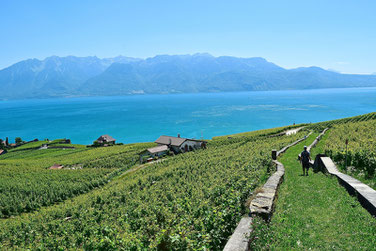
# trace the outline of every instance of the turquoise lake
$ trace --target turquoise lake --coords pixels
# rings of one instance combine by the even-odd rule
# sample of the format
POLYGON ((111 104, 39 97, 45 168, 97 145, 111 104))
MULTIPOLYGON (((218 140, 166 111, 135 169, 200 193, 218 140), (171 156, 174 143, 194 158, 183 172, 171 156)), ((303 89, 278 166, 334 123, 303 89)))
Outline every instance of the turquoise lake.
POLYGON ((62 98, 50 99, 0 101, 0 138, 8 137, 13 142, 15 137, 20 137, 24 140, 43 139, 70 138, 73 143, 90 144, 102 134, 108 134, 112 136, 119 142, 127 143, 153 141, 161 135, 176 135, 180 133, 182 137, 201 138, 209 139, 216 136, 288 125, 295 123, 305 123, 322 121, 358 115, 376 111, 376 88, 353 88, 349 89, 329 89, 226 93, 180 94, 162 95, 148 95, 109 97, 62 98))

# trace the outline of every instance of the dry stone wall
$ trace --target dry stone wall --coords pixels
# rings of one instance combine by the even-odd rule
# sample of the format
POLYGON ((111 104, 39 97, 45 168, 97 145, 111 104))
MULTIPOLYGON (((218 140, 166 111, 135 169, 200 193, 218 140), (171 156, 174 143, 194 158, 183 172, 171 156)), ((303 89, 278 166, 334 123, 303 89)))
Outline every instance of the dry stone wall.
POLYGON ((337 168, 334 162, 328 157, 321 157, 321 161, 322 169, 326 172, 334 176, 336 176, 340 184, 341 184, 347 189, 349 193, 356 196, 363 207, 369 211, 372 215, 376 216, 376 191, 367 185, 356 179, 348 175, 341 173, 337 168))
MULTIPOLYGON (((277 170, 267 181, 264 185, 261 190, 250 203, 250 210, 249 215, 243 217, 232 235, 226 244, 223 250, 226 251, 245 251, 249 250, 249 236, 253 230, 251 226, 253 216, 257 215, 262 217, 267 220, 269 220, 273 212, 275 205, 275 200, 277 197, 277 191, 279 186, 283 180, 284 175, 285 171, 283 164, 276 160, 272 160, 276 164, 277 170)), ((289 148, 299 143, 307 138, 311 133, 306 136, 298 140, 276 152, 276 157, 285 152, 289 148)))

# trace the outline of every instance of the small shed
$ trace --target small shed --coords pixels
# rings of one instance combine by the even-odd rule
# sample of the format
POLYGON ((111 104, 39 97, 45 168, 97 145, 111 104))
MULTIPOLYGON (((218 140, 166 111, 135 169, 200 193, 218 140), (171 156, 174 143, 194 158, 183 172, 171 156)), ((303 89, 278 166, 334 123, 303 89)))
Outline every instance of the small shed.
POLYGON ((49 168, 49 169, 54 170, 58 170, 63 168, 63 165, 58 164, 54 164, 54 165, 49 168))
POLYGON ((140 156, 140 162, 142 162, 144 157, 147 156, 152 158, 159 157, 168 153, 169 149, 167 145, 160 145, 155 147, 149 148, 143 151, 139 154, 140 156))
POLYGON ((116 140, 112 137, 108 135, 101 135, 96 141, 101 144, 115 144, 115 142, 116 140))
POLYGON ((0 155, 5 154, 7 152, 4 150, 0 149, 0 155))

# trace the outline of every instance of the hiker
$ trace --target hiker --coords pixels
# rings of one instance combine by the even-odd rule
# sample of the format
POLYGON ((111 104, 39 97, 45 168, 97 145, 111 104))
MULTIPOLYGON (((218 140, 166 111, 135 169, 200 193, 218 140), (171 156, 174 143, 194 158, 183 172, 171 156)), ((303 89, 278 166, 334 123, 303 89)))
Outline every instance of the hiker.
POLYGON ((307 150, 307 146, 304 146, 304 150, 301 152, 300 157, 300 161, 302 165, 303 172, 303 176, 308 176, 309 165, 309 161, 311 160, 310 154, 307 150))

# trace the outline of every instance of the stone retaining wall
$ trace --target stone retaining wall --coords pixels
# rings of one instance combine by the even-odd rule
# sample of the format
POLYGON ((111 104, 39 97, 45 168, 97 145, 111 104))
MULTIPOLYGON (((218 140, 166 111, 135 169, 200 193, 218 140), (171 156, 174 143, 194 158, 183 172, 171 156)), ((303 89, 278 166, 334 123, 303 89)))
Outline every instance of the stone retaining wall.
POLYGON ((312 144, 307 147, 307 151, 309 151, 310 152, 313 147, 315 147, 320 140, 321 138, 326 132, 329 128, 325 128, 316 138, 313 142, 312 144))
MULTIPOLYGON (((329 128, 325 128, 316 138, 313 142, 313 143, 308 146, 307 149, 308 152, 311 152, 311 149, 317 145, 322 137, 326 132, 329 128)), ((310 166, 315 170, 313 171, 318 172, 320 168, 319 166, 320 166, 317 161, 320 160, 317 158, 323 156, 322 154, 318 154, 315 160, 310 160, 310 166)), ((300 155, 299 153, 299 157, 300 159, 300 155)))
POLYGON ((376 216, 376 191, 367 185, 352 177, 348 175, 341 173, 337 168, 334 162, 328 157, 321 157, 320 163, 324 171, 334 176, 336 176, 340 184, 344 186, 350 194, 356 196, 363 207, 369 211, 372 215, 376 216))
POLYGON ((277 165, 277 170, 267 181, 264 185, 262 189, 250 203, 250 215, 257 215, 262 217, 266 220, 270 220, 273 211, 275 206, 275 200, 277 196, 277 191, 279 186, 283 180, 284 175, 285 171, 283 164, 273 159, 273 163, 277 165))
MULTIPOLYGON (((268 220, 269 220, 273 212, 275 205, 275 200, 277 196, 277 190, 283 179, 285 171, 283 164, 275 160, 273 160, 277 167, 277 171, 267 180, 262 189, 251 202, 250 207, 250 212, 248 216, 243 217, 232 235, 223 250, 226 251, 249 251, 249 236, 253 230, 251 226, 253 216, 258 215, 268 220)), ((340 183, 348 190, 350 194, 356 195, 358 199, 361 203, 372 215, 376 216, 376 191, 351 176, 339 172, 331 158, 320 155, 316 158, 315 162, 311 161, 311 165, 318 166, 325 172, 326 172, 337 177, 340 183)), ((290 147, 294 146, 308 137, 312 133, 283 148, 280 151, 276 152, 276 156, 278 156, 286 151, 290 147)), ((317 145, 317 144, 328 129, 329 128, 325 128, 307 149, 309 151, 317 145)))
MULTIPOLYGON (((285 171, 283 164, 273 159, 273 163, 276 164, 277 170, 266 182, 261 190, 250 203, 250 210, 249 215, 243 217, 232 235, 226 244, 223 250, 226 251, 245 251, 249 250, 249 236, 253 230, 251 226, 253 216, 257 215, 262 217, 267 220, 269 220, 273 212, 275 205, 275 200, 277 196, 277 191, 279 186, 283 180, 284 175, 285 171)), ((307 138, 311 133, 310 133, 303 138, 302 138, 283 148, 277 152, 276 157, 283 153, 289 148, 299 143, 307 138)))
MULTIPOLYGON (((322 154, 318 154, 314 162, 311 161, 311 163, 315 168, 318 168, 325 173, 328 173, 334 176, 336 176, 340 184, 344 186, 350 194, 356 196, 363 207, 369 211, 372 215, 376 216, 376 191, 367 185, 352 177, 348 175, 341 173, 337 168, 335 164, 330 157, 327 157, 322 154)), ((328 129, 327 127, 315 140, 309 147, 309 151, 318 143, 320 139, 325 133, 328 129)))
POLYGON ((307 138, 313 133, 311 131, 309 134, 302 138, 288 145, 281 149, 282 150, 277 151, 277 156, 278 156, 283 153, 289 148, 299 143, 307 138))
MULTIPOLYGON (((350 194, 356 196, 363 207, 369 211, 372 215, 376 216, 376 191, 367 185, 352 177, 348 175, 341 173, 337 168, 335 164, 330 157, 327 157, 322 154, 317 154, 315 161, 311 161, 311 165, 312 165, 317 169, 321 169, 324 173, 328 173, 334 176, 336 176, 340 184, 344 186, 350 194)), ((315 140, 307 149, 309 152, 318 142, 328 129, 327 127, 315 140)))

